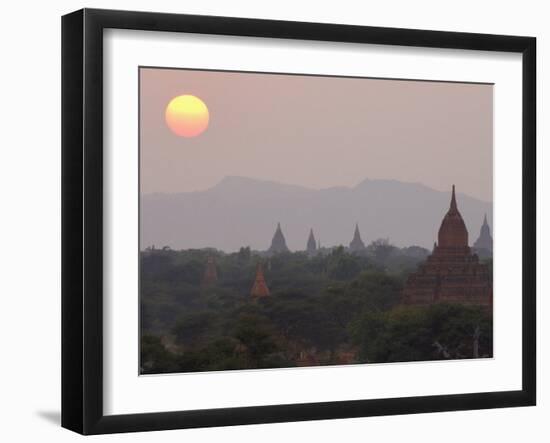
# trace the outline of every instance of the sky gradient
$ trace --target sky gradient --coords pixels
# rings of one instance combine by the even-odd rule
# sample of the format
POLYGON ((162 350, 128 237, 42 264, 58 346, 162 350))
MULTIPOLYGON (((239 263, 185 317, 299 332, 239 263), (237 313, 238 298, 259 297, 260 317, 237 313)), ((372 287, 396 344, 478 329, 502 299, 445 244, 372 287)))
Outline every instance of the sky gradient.
POLYGON ((408 182, 418 182, 440 191, 448 191, 454 182, 461 192, 485 201, 492 201, 493 125, 493 86, 487 85, 452 83, 223 72, 187 70, 140 68, 140 187, 143 194, 189 192, 211 188, 227 176, 243 176, 320 189, 336 186, 354 186, 365 179, 392 179, 408 182), (210 122, 205 132, 194 138, 177 137, 166 125, 164 115, 167 105, 175 96, 191 93, 204 101, 209 110, 210 122))

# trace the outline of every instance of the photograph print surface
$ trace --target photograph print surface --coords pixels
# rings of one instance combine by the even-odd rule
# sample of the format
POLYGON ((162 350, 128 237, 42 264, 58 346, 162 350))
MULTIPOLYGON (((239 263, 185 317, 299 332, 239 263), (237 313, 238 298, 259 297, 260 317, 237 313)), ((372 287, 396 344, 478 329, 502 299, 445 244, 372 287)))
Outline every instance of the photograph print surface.
POLYGON ((492 220, 493 216, 493 85, 488 84, 141 67, 139 73, 140 239, 140 374, 310 367, 328 365, 367 364, 493 358, 492 220))

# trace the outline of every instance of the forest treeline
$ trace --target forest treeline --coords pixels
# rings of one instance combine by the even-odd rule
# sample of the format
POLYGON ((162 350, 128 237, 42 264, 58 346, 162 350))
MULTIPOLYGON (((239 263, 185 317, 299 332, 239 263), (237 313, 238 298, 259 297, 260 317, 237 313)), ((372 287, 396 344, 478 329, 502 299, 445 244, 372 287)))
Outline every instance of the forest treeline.
POLYGON ((420 247, 397 248, 382 239, 371 244, 363 254, 350 254, 342 246, 311 257, 304 252, 285 253, 269 257, 246 248, 231 254, 209 249, 175 251, 168 248, 142 251, 140 255, 140 281, 141 373, 158 373, 359 363, 372 363, 486 357, 492 356, 492 313, 480 307, 456 305, 409 306, 401 304, 401 292, 407 276, 430 252, 420 247), (270 296, 254 301, 250 294, 258 263, 262 263, 270 296), (204 286, 203 277, 209 257, 214 260, 217 273, 217 283, 204 286))

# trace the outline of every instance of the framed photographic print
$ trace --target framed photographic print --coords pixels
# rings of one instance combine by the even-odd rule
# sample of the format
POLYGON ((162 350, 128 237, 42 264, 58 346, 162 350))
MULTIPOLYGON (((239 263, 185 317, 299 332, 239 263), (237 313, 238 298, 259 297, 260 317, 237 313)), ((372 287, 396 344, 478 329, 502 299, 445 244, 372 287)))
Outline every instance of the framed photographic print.
POLYGON ((84 434, 93 434, 535 405, 536 396, 535 277, 536 238, 535 81, 536 42, 534 38, 235 18, 84 9, 62 17, 63 188, 62 426, 84 434))

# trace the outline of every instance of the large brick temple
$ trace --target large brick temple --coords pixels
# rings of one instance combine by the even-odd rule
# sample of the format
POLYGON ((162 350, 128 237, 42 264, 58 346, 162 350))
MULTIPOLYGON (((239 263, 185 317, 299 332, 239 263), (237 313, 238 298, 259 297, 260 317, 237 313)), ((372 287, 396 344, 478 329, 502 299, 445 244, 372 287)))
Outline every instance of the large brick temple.
POLYGON ((450 207, 443 219, 438 234, 438 241, 434 246, 432 254, 419 266, 417 271, 408 277, 403 293, 404 302, 410 304, 428 304, 440 302, 446 302, 492 306, 492 282, 487 265, 480 263, 477 255, 473 254, 468 244, 468 232, 457 206, 454 184, 453 186, 450 207))

